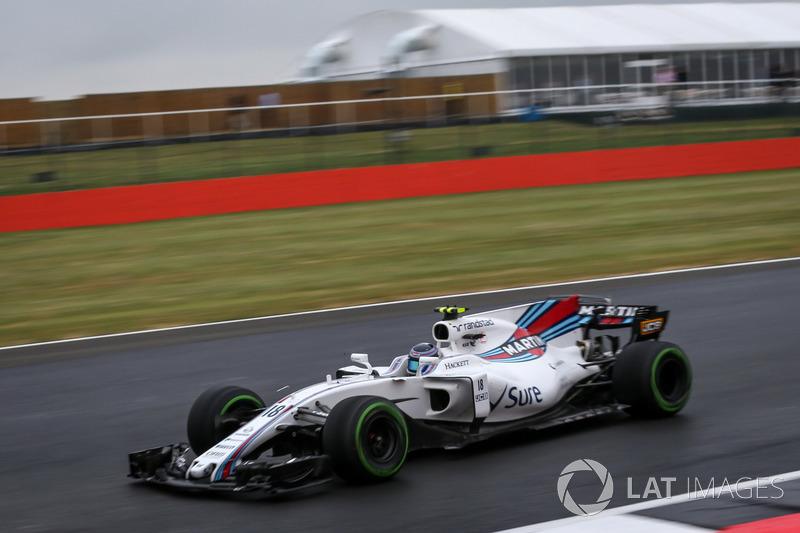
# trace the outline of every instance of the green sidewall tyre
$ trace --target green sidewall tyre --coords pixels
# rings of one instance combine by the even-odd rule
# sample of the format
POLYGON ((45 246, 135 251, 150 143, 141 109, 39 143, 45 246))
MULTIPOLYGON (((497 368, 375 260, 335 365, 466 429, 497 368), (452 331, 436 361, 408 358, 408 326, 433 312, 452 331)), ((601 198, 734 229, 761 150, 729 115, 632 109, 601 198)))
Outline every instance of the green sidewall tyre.
MULTIPOLYGON (((393 404, 381 402, 372 404, 364 410, 358 421, 355 434, 355 441, 360 463, 372 475, 379 477, 389 477, 397 473, 402 466, 408 450, 407 426, 404 419, 397 409, 393 404), (398 440, 398 445, 404 448, 398 452, 402 454, 402 461, 395 461, 382 465, 376 465, 371 458, 368 443, 368 433, 370 424, 377 413, 388 415, 395 421, 396 426, 390 428, 396 432, 395 436, 398 440)), ((383 424, 388 427, 392 424, 383 424)))
POLYGON ((407 456, 409 446, 408 429, 404 416, 391 401, 375 396, 360 396, 346 399, 333 407, 323 428, 322 440, 324 453, 330 456, 334 470, 339 476, 348 481, 359 483, 380 481, 391 478, 401 469, 407 456))
POLYGON ((688 401, 690 395, 692 374, 690 365, 687 356, 676 346, 670 346, 658 352, 651 366, 650 379, 650 385, 654 400, 661 410, 668 413, 672 413, 680 411, 688 401), (671 387, 659 382, 667 381, 671 382, 671 387), (674 367, 670 370, 664 369, 667 365, 674 367), (664 379, 663 373, 670 373, 668 377, 664 379))
POLYGON ((673 415, 685 407, 691 394, 692 372, 689 360, 681 348, 672 343, 657 341, 643 341, 626 346, 615 362, 612 372, 612 387, 614 396, 618 402, 629 406, 628 412, 635 415, 649 417, 661 417, 673 415))
POLYGON ((264 402, 259 395, 248 389, 242 387, 229 385, 213 387, 201 394, 194 403, 190 411, 187 421, 187 434, 190 445, 196 454, 201 454, 222 440, 255 416, 255 411, 265 407, 264 402), (221 416, 225 422, 222 426, 218 423, 221 416))
POLYGON ((246 394, 240 395, 232 399, 224 406, 220 412, 220 414, 225 414, 229 412, 229 411, 238 407, 237 404, 241 405, 242 402, 247 402, 252 404, 258 406, 257 408, 264 408, 264 404, 259 398, 254 395, 250 394, 246 394))

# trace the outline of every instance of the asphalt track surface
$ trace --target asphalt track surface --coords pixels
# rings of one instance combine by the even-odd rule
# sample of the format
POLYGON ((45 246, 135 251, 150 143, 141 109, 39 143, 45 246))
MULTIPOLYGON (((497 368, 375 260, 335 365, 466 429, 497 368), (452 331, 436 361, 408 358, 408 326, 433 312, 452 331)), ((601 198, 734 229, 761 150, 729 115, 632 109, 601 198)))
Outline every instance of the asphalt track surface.
MULTIPOLYGON (((429 530, 494 531, 572 516, 558 501, 555 484, 562 469, 575 459, 590 458, 604 464, 616 479, 632 478, 635 491, 641 493, 649 477, 703 480, 763 476, 800 469, 800 344, 797 340, 800 321, 800 263, 784 263, 459 298, 457 303, 474 309, 529 302, 554 293, 604 294, 621 304, 655 304, 673 311, 664 338, 682 346, 692 360, 695 390, 687 408, 675 418, 655 421, 634 420, 624 415, 592 420, 541 432, 523 432, 456 451, 429 451, 413 454, 396 479, 378 486, 356 487, 336 482, 320 491, 280 501, 258 501, 180 494, 161 490, 127 479, 127 452, 185 439, 185 418, 195 397, 209 386, 227 382, 253 388, 269 400, 281 397, 275 390, 287 385, 297 389, 348 363, 345 352, 369 352, 374 363, 384 363, 430 335, 433 302, 417 302, 384 309, 313 315, 298 323, 295 319, 216 331, 188 330, 147 340, 107 339, 85 344, 51 345, 20 351, 39 363, 0 369, 0 452, 0 514, 3 531, 45 532, 126 531, 425 531, 429 530)), ((708 505, 682 519, 710 528, 800 511, 799 498, 708 505)), ((600 489, 591 479, 575 477, 569 488, 576 501, 596 498, 600 489)), ((611 507, 630 504, 623 482, 618 481, 611 507)), ((14 360, 16 350, 0 352, 0 358, 14 360)), ((658 516, 671 513, 668 506, 658 516)))

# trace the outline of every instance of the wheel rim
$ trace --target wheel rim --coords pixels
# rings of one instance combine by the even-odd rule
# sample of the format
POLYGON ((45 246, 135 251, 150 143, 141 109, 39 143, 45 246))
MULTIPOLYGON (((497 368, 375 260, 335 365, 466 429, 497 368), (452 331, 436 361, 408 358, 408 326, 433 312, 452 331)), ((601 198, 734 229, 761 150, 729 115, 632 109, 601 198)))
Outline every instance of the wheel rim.
POLYGON ((394 421, 383 416, 377 417, 368 424, 365 436, 365 450, 371 460, 382 465, 390 462, 397 450, 400 437, 399 432, 394 421))
POLYGON ((658 372, 656 381, 658 389, 665 401, 669 403, 673 403, 679 400, 683 395, 685 388, 685 373, 682 365, 677 360, 671 359, 664 362, 658 372))

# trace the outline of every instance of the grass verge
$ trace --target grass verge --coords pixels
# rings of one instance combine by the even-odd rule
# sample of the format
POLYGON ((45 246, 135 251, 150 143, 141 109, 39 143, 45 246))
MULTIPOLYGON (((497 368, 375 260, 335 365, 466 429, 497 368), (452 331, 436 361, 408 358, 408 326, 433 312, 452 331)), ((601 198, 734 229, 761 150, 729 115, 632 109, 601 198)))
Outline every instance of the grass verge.
POLYGON ((129 225, 0 234, 0 346, 416 297, 750 260, 800 255, 800 169, 778 171, 543 188, 292 209, 172 220, 129 225))

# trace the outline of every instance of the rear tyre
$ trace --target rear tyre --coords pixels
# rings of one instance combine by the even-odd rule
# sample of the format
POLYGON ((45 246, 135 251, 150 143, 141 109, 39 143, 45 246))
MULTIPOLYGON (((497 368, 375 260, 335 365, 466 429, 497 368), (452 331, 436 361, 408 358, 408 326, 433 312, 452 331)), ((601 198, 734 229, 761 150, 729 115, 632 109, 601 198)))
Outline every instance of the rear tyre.
POLYGON ((401 411, 389 400, 375 396, 360 396, 346 399, 335 405, 328 416, 323 429, 322 436, 323 452, 330 456, 334 471, 345 480, 356 483, 367 483, 389 479, 401 469, 407 456, 409 439, 406 421, 401 411))
POLYGON ((631 406, 626 410, 633 415, 654 418, 674 415, 682 409, 688 401, 691 392, 692 374, 689 360, 681 348, 672 343, 656 341, 645 341, 632 344, 624 348, 614 364, 612 372, 612 382, 613 393, 618 402, 631 406))
POLYGON ((248 389, 242 387, 229 385, 213 387, 201 394, 194 403, 190 411, 187 422, 187 431, 189 443, 196 454, 200 455, 232 433, 256 416, 258 411, 266 406, 260 396, 248 389))

